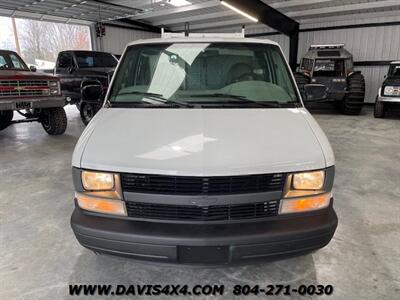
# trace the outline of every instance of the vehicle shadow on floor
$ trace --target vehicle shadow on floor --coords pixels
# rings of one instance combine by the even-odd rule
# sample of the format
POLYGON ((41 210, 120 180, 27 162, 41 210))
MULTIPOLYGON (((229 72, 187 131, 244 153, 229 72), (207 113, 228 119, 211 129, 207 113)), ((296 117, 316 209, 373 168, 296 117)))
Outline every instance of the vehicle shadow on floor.
MULTIPOLYGON (((130 259, 103 255, 96 255, 90 251, 85 249, 77 261, 74 269, 69 279, 69 284, 136 284, 159 284, 163 285, 170 284, 188 285, 190 287, 197 285, 225 285, 224 299, 228 299, 233 298, 233 292, 234 285, 248 285, 253 286, 258 284, 261 288, 269 284, 282 284, 297 287, 302 284, 317 284, 316 272, 312 254, 292 258, 284 260, 239 266, 215 268, 192 267, 178 266, 168 266, 157 264, 148 264, 130 259)), ((207 299, 207 297, 202 296, 201 299, 207 299)), ((245 299, 253 298, 251 295, 245 299)), ((218 297, 211 297, 209 298, 218 299, 218 297)), ((280 299, 278 296, 273 299, 280 299)), ((283 299, 288 296, 282 296, 283 299)))

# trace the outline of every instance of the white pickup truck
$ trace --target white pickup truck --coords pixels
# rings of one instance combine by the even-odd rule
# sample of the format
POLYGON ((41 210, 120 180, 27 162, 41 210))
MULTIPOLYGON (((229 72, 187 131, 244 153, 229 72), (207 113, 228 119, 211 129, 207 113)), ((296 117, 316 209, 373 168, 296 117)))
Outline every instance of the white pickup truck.
MULTIPOLYGON (((337 227, 337 217, 333 207, 334 154, 324 133, 304 106, 292 74, 278 44, 267 40, 201 35, 135 41, 128 45, 120 61, 106 96, 103 107, 86 128, 75 148, 72 163, 76 207, 71 218, 71 226, 79 242, 94 252, 125 256, 140 259, 182 264, 221 265, 258 259, 304 254, 328 245, 337 227)), ((306 85, 305 90, 309 100, 319 100, 325 96, 325 87, 318 85, 306 85)), ((95 85, 82 91, 95 102, 101 92, 95 85)))

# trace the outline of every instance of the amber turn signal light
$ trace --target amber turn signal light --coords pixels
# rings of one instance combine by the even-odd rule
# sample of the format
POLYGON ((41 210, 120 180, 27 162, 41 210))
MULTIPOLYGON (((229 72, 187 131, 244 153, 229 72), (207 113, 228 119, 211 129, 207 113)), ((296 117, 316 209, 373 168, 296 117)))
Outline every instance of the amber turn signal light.
POLYGON ((303 197, 299 198, 285 199, 281 200, 280 214, 297 213, 317 210, 322 209, 328 207, 330 203, 331 193, 320 194, 322 195, 303 197))
POLYGON ((123 216, 127 216, 125 204, 123 201, 94 197, 89 196, 79 193, 75 193, 75 197, 80 208, 89 211, 107 214, 118 215, 123 216))

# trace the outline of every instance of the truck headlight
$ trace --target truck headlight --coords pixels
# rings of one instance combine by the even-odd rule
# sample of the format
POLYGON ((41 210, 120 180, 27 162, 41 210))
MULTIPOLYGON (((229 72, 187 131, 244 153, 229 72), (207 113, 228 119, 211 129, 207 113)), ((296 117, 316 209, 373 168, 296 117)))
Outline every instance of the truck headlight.
POLYGON ((331 192, 325 189, 325 170, 317 170, 319 171, 304 172, 289 174, 287 178, 282 199, 279 214, 304 212, 326 208, 330 204, 331 192))
POLYGON ((89 171, 81 171, 81 179, 84 192, 75 193, 75 198, 79 207, 85 210, 102 213, 127 216, 125 203, 122 199, 122 192, 119 174, 103 172, 89 171))
POLYGON ((392 96, 394 93, 394 87, 392 86, 386 86, 384 89, 384 95, 387 96, 392 96))
POLYGON ((60 93, 60 86, 59 81, 50 81, 49 84, 50 91, 50 95, 59 95, 60 93))

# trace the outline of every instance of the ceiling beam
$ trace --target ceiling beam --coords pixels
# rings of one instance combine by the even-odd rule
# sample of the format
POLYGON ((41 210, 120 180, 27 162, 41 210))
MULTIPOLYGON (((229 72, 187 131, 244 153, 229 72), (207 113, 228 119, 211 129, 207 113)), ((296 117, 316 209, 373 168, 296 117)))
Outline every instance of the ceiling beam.
MULTIPOLYGON (((237 25, 239 29, 240 28, 244 25, 251 23, 253 23, 251 21, 245 18, 238 18, 238 19, 222 21, 218 21, 209 23, 205 23, 197 24, 190 25, 189 29, 190 31, 195 30, 206 29, 221 28, 219 27, 233 26, 237 25)), ((179 26, 170 28, 174 31, 180 31, 184 29, 184 26, 179 26)))
POLYGON ((220 1, 214 0, 212 1, 208 1, 190 5, 186 6, 178 7, 174 8, 162 9, 156 11, 138 14, 129 18, 133 19, 146 19, 158 17, 164 17, 169 15, 174 14, 196 10, 218 6, 220 5, 220 1))
POLYGON ((276 2, 269 4, 272 7, 277 9, 288 8, 298 6, 309 5, 331 2, 335 0, 289 0, 287 1, 280 2, 276 2))
POLYGON ((298 11, 287 12, 286 15, 290 17, 303 17, 307 16, 324 14, 331 13, 340 13, 360 10, 371 9, 376 9, 388 7, 400 6, 400 0, 384 0, 382 1, 370 2, 354 4, 345 5, 328 7, 298 11))
POLYGON ((178 18, 174 18, 168 19, 162 21, 154 22, 153 25, 157 26, 161 25, 180 24, 185 24, 186 22, 203 21, 207 22, 207 20, 212 19, 227 17, 234 15, 235 13, 230 10, 226 10, 226 11, 211 13, 203 14, 195 16, 190 16, 178 18))
POLYGON ((247 1, 249 0, 227 0, 226 2, 247 13, 257 18, 262 23, 284 34, 289 36, 298 32, 299 28, 299 23, 291 18, 272 7, 259 0, 247 1))
MULTIPOLYGON (((236 13, 224 7, 225 10, 223 11, 212 13, 207 13, 195 16, 190 16, 178 18, 171 18, 159 21, 153 22, 153 25, 157 26, 166 25, 179 24, 183 24, 187 22, 200 21, 206 21, 210 19, 227 17, 235 15, 236 13)), ((316 4, 334 1, 335 0, 290 0, 288 1, 271 3, 270 6, 277 9, 288 8, 297 6, 306 5, 316 4)))

